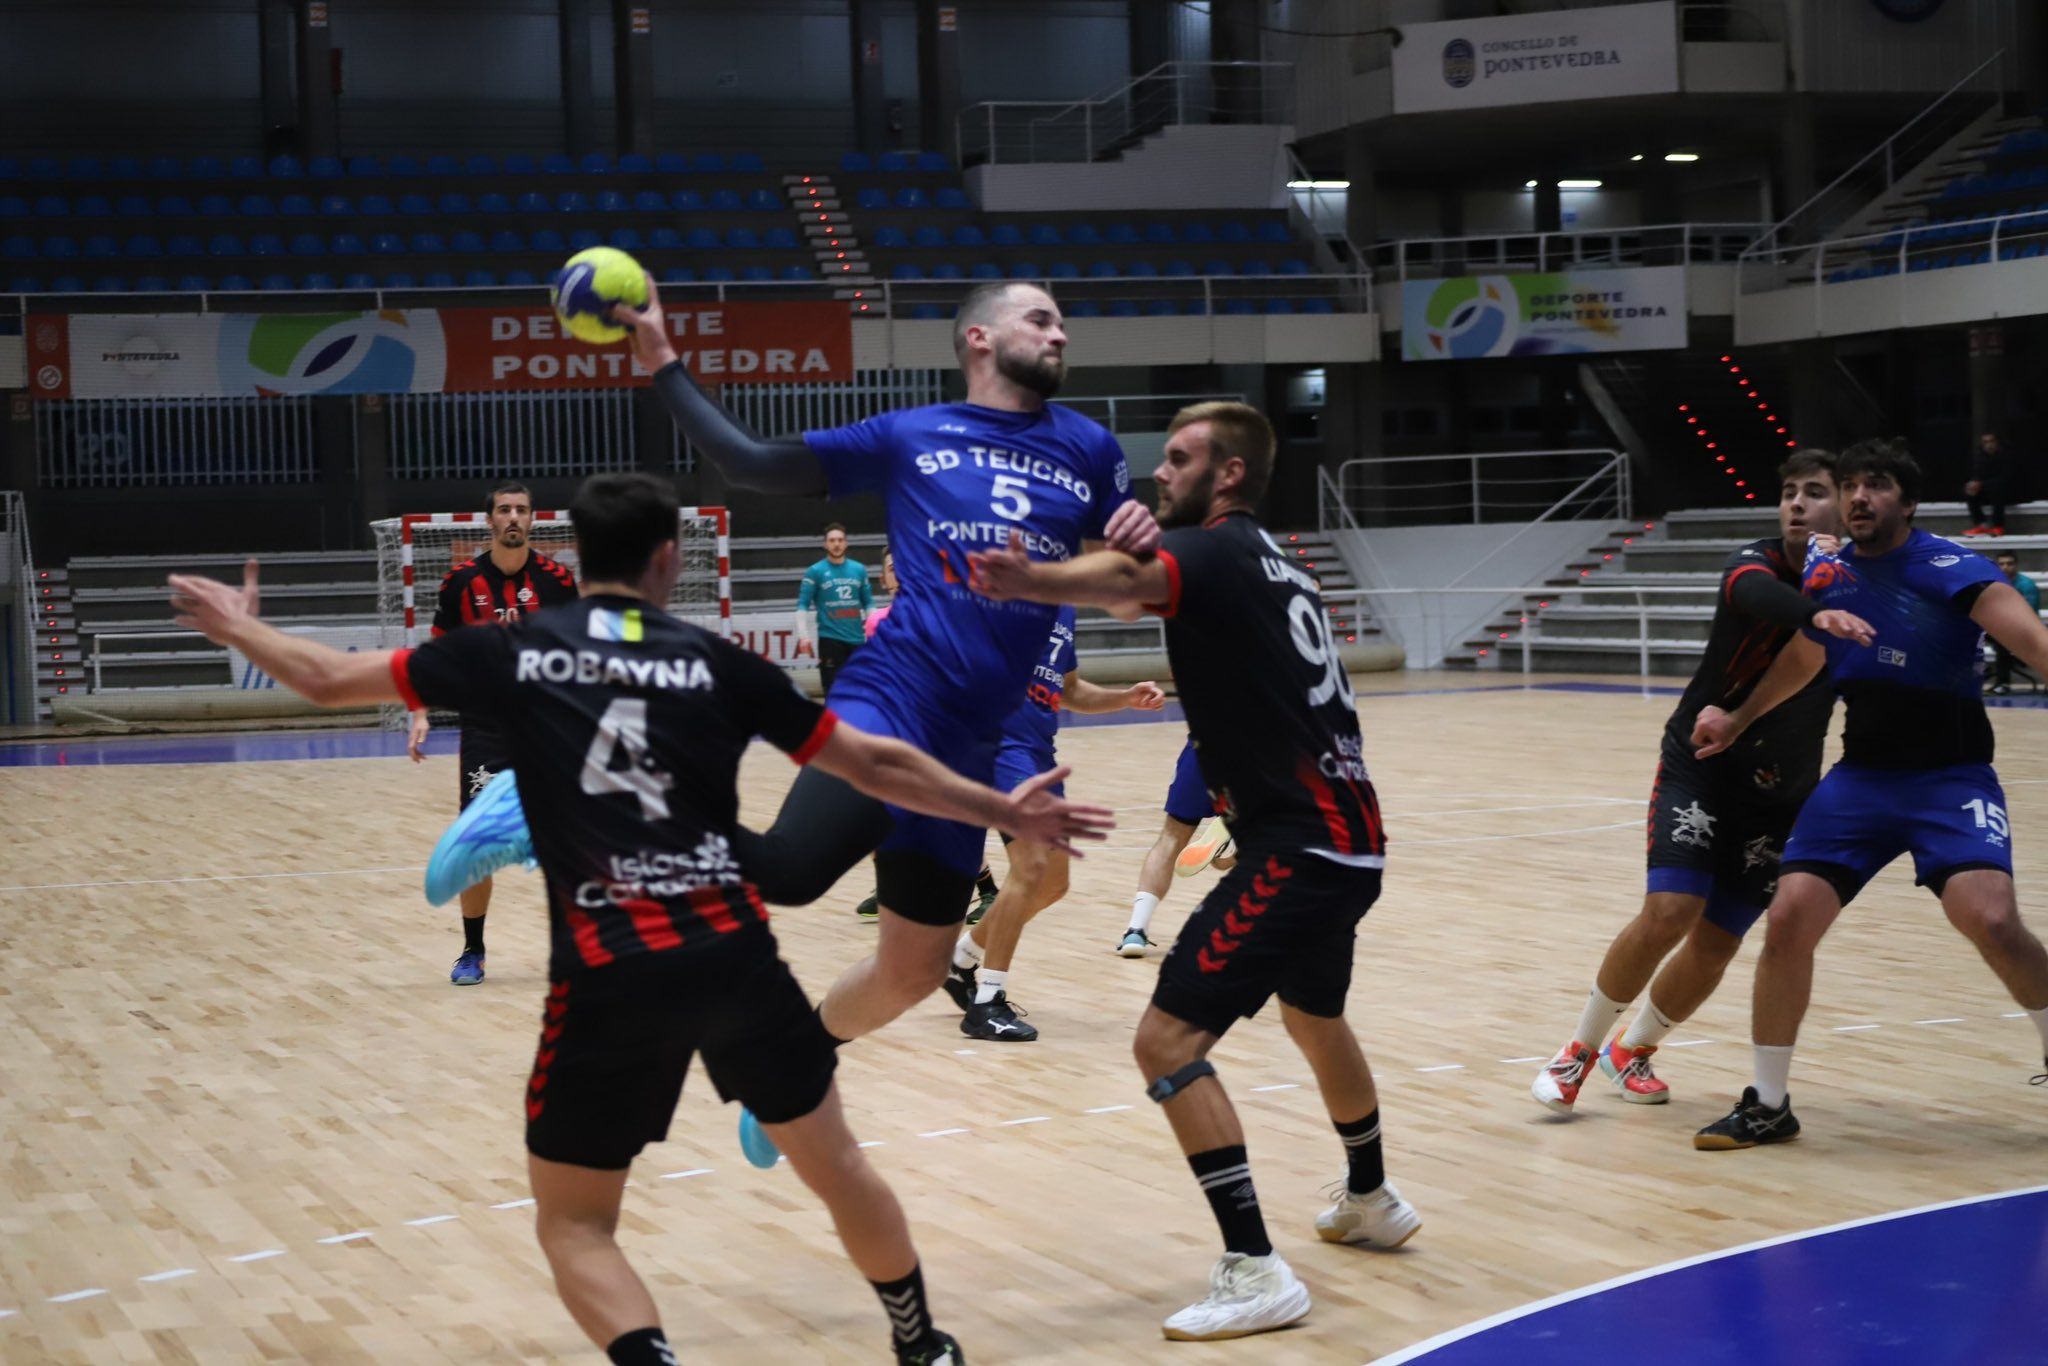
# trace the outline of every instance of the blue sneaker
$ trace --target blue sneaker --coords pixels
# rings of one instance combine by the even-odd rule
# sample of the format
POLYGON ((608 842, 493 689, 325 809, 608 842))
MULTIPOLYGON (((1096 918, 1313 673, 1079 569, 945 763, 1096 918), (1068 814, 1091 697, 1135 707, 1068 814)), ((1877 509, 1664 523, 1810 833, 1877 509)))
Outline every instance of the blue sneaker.
POLYGON ((743 1107, 739 1124, 738 1133, 741 1150, 747 1161, 756 1168, 769 1169, 776 1165, 782 1154, 750 1110, 743 1107))
POLYGON ((456 960, 450 974, 450 981, 457 986, 481 983, 485 976, 484 962, 486 957, 482 952, 466 951, 456 960))
POLYGON ((426 868, 424 888, 428 904, 440 907, 502 868, 521 863, 530 868, 535 862, 531 837, 518 796, 514 774, 509 770, 499 772, 447 829, 437 843, 426 868))

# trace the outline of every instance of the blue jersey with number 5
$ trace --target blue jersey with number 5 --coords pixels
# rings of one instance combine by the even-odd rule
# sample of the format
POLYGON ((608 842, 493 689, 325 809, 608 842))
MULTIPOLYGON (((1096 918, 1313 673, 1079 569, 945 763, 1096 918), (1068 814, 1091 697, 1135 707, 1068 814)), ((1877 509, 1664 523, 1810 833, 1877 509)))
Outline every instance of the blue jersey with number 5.
POLYGON ((884 414, 847 427, 805 433, 804 440, 821 461, 834 498, 879 491, 885 501, 900 591, 888 620, 838 675, 834 696, 858 696, 888 708, 903 703, 937 710, 981 733, 995 733, 1022 699, 1034 665, 1045 653, 1057 609, 1043 604, 990 601, 968 588, 968 553, 1006 545, 1015 531, 1032 559, 1066 560, 1081 552, 1084 540, 1102 539, 1111 512, 1129 498, 1129 473, 1120 445, 1101 425, 1056 404, 1028 414, 953 403, 884 414))

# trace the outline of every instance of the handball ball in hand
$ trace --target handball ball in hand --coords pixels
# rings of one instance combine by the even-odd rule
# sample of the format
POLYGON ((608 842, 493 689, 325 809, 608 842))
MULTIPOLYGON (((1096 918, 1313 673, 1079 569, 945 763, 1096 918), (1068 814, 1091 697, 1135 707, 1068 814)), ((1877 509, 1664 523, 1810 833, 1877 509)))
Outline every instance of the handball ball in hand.
POLYGON ((593 345, 615 342, 626 336, 626 328, 608 320, 608 312, 614 305, 643 306, 648 300, 646 274, 638 261, 623 251, 603 246, 586 249, 571 257, 553 279, 551 293, 554 310, 568 333, 593 345))

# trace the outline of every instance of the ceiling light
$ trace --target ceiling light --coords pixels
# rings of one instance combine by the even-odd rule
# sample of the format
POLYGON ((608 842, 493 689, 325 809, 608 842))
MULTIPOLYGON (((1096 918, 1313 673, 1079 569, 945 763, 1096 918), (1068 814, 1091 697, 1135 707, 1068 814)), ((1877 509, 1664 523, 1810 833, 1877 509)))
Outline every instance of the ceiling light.
POLYGON ((1667 162, 1689 163, 1698 161, 1700 158, 1699 154, 1686 152, 1675 152, 1665 154, 1663 159, 1667 162))
POLYGON ((1598 179, 1565 179, 1557 182, 1558 188, 1566 190, 1595 190, 1601 188, 1604 182, 1598 179))
POLYGON ((1633 154, 1630 159, 1633 162, 1641 162, 1644 158, 1643 154, 1633 154))
POLYGON ((1525 181, 1524 188, 1532 190, 1538 187, 1538 181, 1532 179, 1525 181))
POLYGON ((1351 182, 1347 180, 1298 180, 1288 182, 1288 188, 1294 190, 1349 190, 1351 182))

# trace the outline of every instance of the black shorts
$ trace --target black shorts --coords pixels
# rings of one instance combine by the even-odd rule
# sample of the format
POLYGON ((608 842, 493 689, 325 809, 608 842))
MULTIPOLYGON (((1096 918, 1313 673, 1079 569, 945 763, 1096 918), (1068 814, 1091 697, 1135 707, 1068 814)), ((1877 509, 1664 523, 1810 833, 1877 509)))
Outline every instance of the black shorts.
POLYGON ((817 643, 817 656, 822 688, 828 695, 839 670, 861 646, 861 642, 852 642, 821 636, 817 643))
POLYGON ((779 959, 772 934, 765 930, 689 953, 690 962, 663 963, 669 955, 648 955, 553 982, 546 1001, 542 1032, 525 1098, 527 1150, 545 1160, 604 1170, 625 1169, 647 1144, 664 1140, 693 1055, 700 1053, 720 1099, 744 1103, 765 1124, 799 1119, 819 1106, 831 1085, 837 1051, 789 967, 779 959))
POLYGON ((1190 915, 1162 963, 1152 1003, 1166 1013, 1220 1037, 1240 1018, 1251 1018, 1276 993, 1285 1004, 1312 1015, 1331 1019, 1343 1013, 1350 983, 1357 925, 1380 894, 1382 871, 1349 867, 1309 853, 1272 854, 1247 850, 1190 915))
POLYGON ((459 744, 459 809, 465 809, 483 790, 496 774, 510 767, 510 755, 504 736, 495 730, 484 729, 465 723, 461 728, 459 744))
POLYGON ((1776 888, 1784 846, 1811 785, 1801 782, 1787 791, 1776 769, 1703 762, 1673 743, 1664 744, 1649 803, 1647 843, 1647 891, 1699 896, 1708 902, 1707 919, 1739 938, 1768 907, 1776 888))

